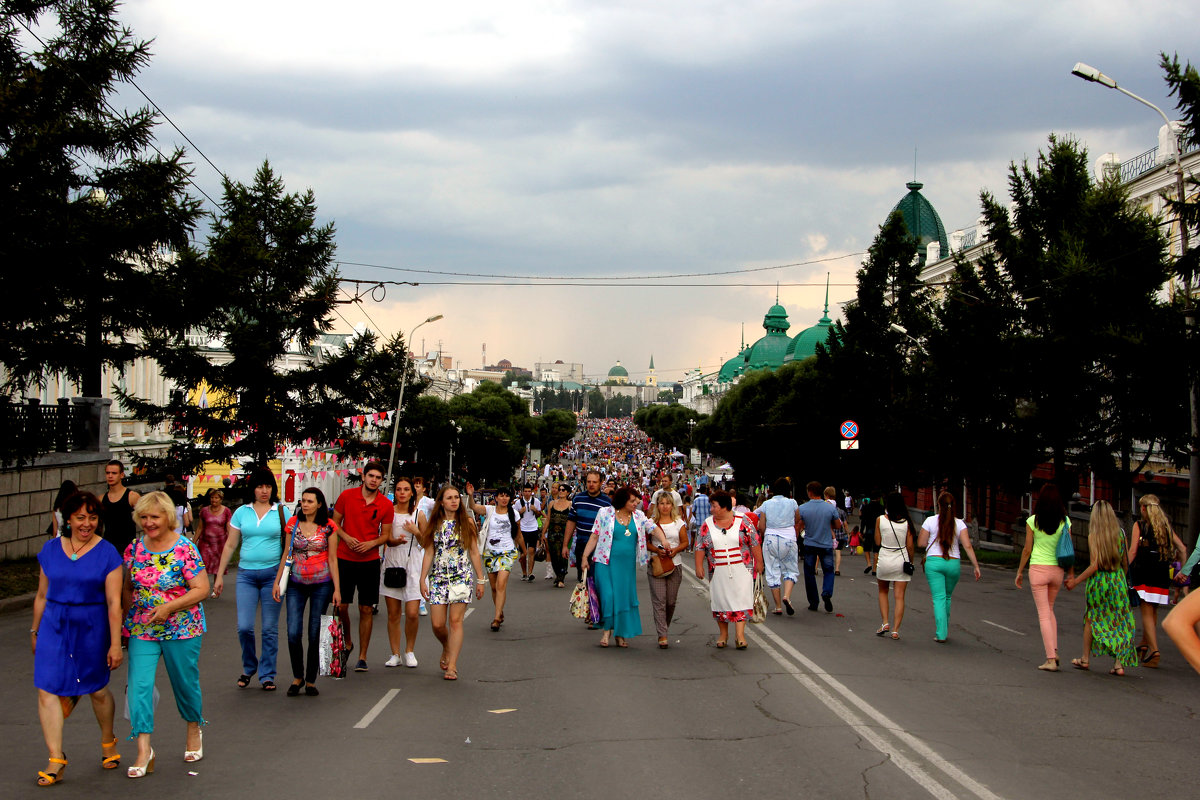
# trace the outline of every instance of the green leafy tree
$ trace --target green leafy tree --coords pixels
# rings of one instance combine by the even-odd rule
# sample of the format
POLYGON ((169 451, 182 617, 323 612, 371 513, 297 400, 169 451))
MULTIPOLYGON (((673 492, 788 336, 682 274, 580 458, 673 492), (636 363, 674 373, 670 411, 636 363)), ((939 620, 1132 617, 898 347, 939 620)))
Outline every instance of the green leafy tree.
POLYGON ((575 415, 568 410, 560 409, 552 409, 537 419, 535 445, 542 450, 544 458, 574 436, 577 429, 577 421, 575 415))
POLYGON ((282 181, 265 161, 250 186, 226 179, 220 213, 215 217, 206 252, 184 251, 167 276, 166 285, 177 291, 174 319, 147 340, 146 351, 158 359, 163 374, 182 389, 172 403, 161 407, 125 394, 122 398, 140 417, 152 422, 173 421, 180 439, 168 455, 185 469, 205 460, 228 463, 246 456, 260 464, 274 455, 278 445, 311 437, 323 438, 336 429, 336 418, 349 412, 320 397, 319 372, 302 365, 281 366, 290 352, 309 353, 321 335, 330 330, 337 280, 333 224, 317 225, 314 193, 286 194, 282 181), (197 336, 221 341, 231 357, 228 363, 214 364, 192 344, 197 336), (218 305, 195 303, 212 285, 232 288, 218 305), (184 392, 195 393, 204 385, 210 406, 201 408, 187 404, 184 392))
POLYGON ((527 402, 497 384, 484 381, 471 393, 454 396, 448 403, 449 418, 462 429, 457 439, 455 468, 457 474, 465 476, 481 487, 492 483, 504 484, 511 480, 516 467, 520 464, 528 444, 534 441, 535 426, 529 415, 527 402))
MULTIPOLYGON (((1115 454, 1120 454, 1119 484, 1129 482, 1131 444, 1138 439, 1163 441, 1170 423, 1157 388, 1172 380, 1173 371, 1162 371, 1146 344, 1156 339, 1151 327, 1163 324, 1158 294, 1168 275, 1165 241, 1147 212, 1129 205, 1127 192, 1115 179, 1094 185, 1090 176, 1086 151, 1074 142, 1050 136, 1049 147, 1032 167, 1027 161, 1010 169, 1009 187, 1015 213, 984 193, 983 212, 994 256, 1023 312, 1012 353, 1017 363, 1029 366, 1022 385, 1027 412, 1023 419, 1054 464, 1056 478, 1073 489, 1066 463, 1069 452, 1079 467, 1088 466, 1111 476, 1115 454)), ((1175 394, 1176 402, 1185 395, 1181 385, 1175 394)))
POLYGON ((6 371, 0 391, 11 396, 43 382, 47 373, 62 372, 79 385, 85 396, 100 396, 103 365, 119 367, 133 358, 137 331, 155 324, 160 312, 171 310, 156 299, 154 279, 167 268, 167 252, 185 249, 200 209, 185 191, 189 173, 179 149, 167 156, 149 154, 157 118, 147 107, 124 113, 108 105, 119 84, 130 81, 150 60, 149 46, 117 21, 114 0, 4 0, 0 13, 0 263, 0 292, 10 299, 0 312, 0 358, 6 371), (55 31, 44 42, 24 29, 55 31), (41 49, 27 50, 24 41, 33 41, 41 49))

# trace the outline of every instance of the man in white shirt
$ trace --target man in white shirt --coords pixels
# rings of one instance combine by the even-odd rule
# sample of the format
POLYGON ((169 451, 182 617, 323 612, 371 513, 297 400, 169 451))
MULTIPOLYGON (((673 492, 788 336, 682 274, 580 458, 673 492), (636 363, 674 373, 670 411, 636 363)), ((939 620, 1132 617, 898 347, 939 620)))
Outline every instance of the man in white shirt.
POLYGON ((521 495, 514 504, 514 512, 519 515, 519 527, 525 545, 523 553, 520 559, 522 571, 522 580, 532 582, 535 578, 534 571, 535 557, 539 536, 538 520, 542 512, 542 504, 538 499, 533 497, 533 486, 527 482, 522 488, 521 495))
POLYGON ((657 489, 652 496, 649 505, 650 509, 656 508, 658 498, 662 493, 667 493, 671 496, 676 508, 685 522, 688 522, 688 513, 690 509, 684 507, 679 492, 672 488, 672 482, 669 473, 663 472, 660 479, 660 484, 661 488, 657 489))

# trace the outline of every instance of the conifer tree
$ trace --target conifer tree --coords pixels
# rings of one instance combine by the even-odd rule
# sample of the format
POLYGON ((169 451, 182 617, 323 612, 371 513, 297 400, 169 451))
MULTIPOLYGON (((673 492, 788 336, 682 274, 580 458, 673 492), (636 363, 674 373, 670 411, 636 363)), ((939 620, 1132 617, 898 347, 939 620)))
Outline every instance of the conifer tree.
POLYGON ((110 99, 120 84, 131 81, 150 61, 149 45, 117 22, 115 0, 5 0, 0 7, 0 265, 0 296, 0 359, 6 371, 0 393, 11 396, 43 383, 47 374, 62 371, 88 396, 100 396, 103 365, 120 366, 133 358, 135 335, 165 307, 155 298, 155 277, 164 271, 168 252, 185 249, 200 211, 185 190, 189 173, 179 149, 167 156, 151 153, 156 117, 147 107, 128 112, 112 108, 110 99), (43 41, 36 32, 43 29, 56 31, 43 41))

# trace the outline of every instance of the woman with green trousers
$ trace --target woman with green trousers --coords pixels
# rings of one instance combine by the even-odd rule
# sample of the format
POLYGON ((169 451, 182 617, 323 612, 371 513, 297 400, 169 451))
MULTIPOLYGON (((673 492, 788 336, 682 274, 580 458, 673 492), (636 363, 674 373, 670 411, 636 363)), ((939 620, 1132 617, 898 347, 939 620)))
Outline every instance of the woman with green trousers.
POLYGON ((950 611, 953 592, 960 578, 961 566, 961 553, 965 551, 973 567, 975 581, 979 581, 981 574, 966 523, 954 515, 954 495, 943 490, 938 497, 938 514, 927 519, 923 524, 917 546, 926 548, 925 575, 930 588, 935 618, 935 642, 946 643, 948 636, 950 611))

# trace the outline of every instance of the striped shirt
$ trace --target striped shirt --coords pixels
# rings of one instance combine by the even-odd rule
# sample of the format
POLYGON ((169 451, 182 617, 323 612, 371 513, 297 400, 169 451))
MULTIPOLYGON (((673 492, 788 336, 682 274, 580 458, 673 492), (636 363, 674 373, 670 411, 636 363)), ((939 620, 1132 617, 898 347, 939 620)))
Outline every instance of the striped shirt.
POLYGON ((575 522, 575 537, 590 537, 595 522, 596 516, 600 509, 606 507, 612 507, 611 499, 606 495, 601 493, 594 497, 582 491, 573 498, 568 520, 575 522))

